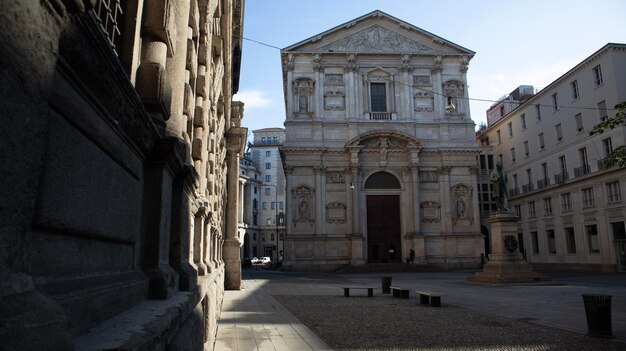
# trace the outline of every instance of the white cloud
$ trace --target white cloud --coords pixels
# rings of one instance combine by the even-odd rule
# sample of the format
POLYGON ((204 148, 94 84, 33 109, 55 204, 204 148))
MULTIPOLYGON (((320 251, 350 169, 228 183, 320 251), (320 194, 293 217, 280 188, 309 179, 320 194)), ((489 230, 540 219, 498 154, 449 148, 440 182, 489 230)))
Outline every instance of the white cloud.
POLYGON ((233 96, 233 101, 240 101, 244 103, 244 108, 246 109, 265 108, 270 106, 274 103, 267 96, 266 92, 261 91, 257 90, 244 90, 239 92, 233 96))

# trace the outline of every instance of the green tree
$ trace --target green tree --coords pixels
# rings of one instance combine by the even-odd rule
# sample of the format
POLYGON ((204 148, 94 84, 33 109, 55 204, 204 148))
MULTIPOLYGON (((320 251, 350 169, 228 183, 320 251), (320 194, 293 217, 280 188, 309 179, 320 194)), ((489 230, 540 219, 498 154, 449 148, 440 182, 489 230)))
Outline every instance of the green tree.
MULTIPOLYGON (((606 131, 626 125, 626 101, 616 104, 614 108, 618 111, 615 116, 608 119, 594 126, 589 133, 591 136, 604 133, 606 131)), ((604 162, 604 166, 607 168, 616 165, 620 167, 626 167, 626 145, 622 145, 614 149, 607 157, 604 162)))

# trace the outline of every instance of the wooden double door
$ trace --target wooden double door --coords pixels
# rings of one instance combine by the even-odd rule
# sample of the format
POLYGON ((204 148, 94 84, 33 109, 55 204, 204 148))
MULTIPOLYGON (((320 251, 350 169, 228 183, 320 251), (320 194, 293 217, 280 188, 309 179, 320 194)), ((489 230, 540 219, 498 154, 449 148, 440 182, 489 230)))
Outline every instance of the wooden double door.
POLYGON ((368 262, 373 263, 402 262, 400 211, 400 206, 399 195, 367 195, 367 222, 368 262))

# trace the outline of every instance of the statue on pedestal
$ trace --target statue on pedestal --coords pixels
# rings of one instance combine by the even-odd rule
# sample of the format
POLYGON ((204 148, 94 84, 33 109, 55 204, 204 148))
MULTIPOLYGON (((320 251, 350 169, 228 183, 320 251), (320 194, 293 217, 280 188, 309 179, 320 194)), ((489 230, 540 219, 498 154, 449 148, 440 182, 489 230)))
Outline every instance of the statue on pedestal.
POLYGON ((493 170, 490 175, 490 180, 493 184, 493 197, 496 199, 497 209, 498 212, 509 212, 508 205, 507 176, 505 171, 503 170, 502 163, 498 162, 496 165, 496 169, 493 170))

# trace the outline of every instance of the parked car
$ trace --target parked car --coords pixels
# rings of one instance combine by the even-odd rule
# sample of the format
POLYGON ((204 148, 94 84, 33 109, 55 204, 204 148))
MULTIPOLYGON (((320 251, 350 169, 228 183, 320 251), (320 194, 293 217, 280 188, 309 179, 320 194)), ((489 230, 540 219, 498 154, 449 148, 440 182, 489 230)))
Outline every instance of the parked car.
POLYGON ((260 258, 258 263, 263 264, 271 263, 271 258, 269 257, 262 257, 260 258))
POLYGON ((254 256, 251 260, 251 263, 254 264, 259 264, 260 262, 259 263, 259 258, 255 257, 254 256))

